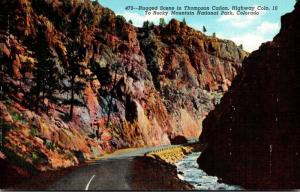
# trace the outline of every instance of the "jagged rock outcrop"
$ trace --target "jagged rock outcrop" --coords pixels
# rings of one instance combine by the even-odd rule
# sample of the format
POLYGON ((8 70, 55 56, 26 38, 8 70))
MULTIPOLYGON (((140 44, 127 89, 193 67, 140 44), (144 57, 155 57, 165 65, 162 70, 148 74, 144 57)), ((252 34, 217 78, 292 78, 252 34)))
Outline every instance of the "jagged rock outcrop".
POLYGON ((201 33, 174 19, 163 29, 159 26, 150 27, 151 30, 139 29, 139 38, 141 42, 141 46, 146 58, 148 65, 148 70, 151 72, 155 88, 160 92, 168 112, 172 117, 172 125, 177 125, 179 129, 183 129, 183 135, 189 137, 200 134, 200 129, 197 129, 206 115, 211 110, 231 84, 231 82, 236 75, 241 66, 241 61, 248 54, 236 47, 233 42, 212 37, 208 37, 201 33))
POLYGON ((242 71, 234 80, 232 86, 222 99, 220 104, 208 116, 204 121, 203 133, 200 137, 200 141, 207 144, 207 148, 203 153, 198 160, 199 166, 210 174, 216 175, 230 182, 240 184, 248 188, 259 189, 290 189, 299 188, 300 174, 300 121, 300 112, 299 93, 300 81, 299 77, 300 67, 299 47, 300 39, 300 1, 295 6, 294 11, 285 15, 281 19, 282 26, 280 33, 270 42, 262 44, 259 50, 255 51, 244 61, 242 71))
POLYGON ((74 165, 85 159, 91 159, 119 148, 170 144, 170 140, 179 136, 187 138, 198 137, 201 131, 200 123, 205 116, 214 106, 240 69, 242 61, 247 54, 232 42, 207 36, 173 19, 166 27, 137 28, 127 23, 123 17, 117 16, 111 11, 95 2, 76 0, 2 0, 0 4, 0 10, 3 16, 0 21, 2 27, 0 32, 1 68, 1 127, 4 131, 3 150, 8 159, 20 158, 33 165, 34 169, 43 170, 54 169, 74 165))

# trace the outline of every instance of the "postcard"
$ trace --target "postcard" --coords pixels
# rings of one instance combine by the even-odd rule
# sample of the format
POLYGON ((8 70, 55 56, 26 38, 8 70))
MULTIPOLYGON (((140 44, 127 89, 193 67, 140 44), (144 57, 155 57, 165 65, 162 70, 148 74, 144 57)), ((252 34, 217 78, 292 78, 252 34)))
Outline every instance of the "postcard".
POLYGON ((300 24, 300 2, 295 0, 188 0, 41 0, 0 0, 0 165, 1 169, 0 190, 22 190, 26 191, 47 190, 59 191, 88 190, 102 191, 111 190, 132 191, 158 190, 296 190, 300 188, 300 24))

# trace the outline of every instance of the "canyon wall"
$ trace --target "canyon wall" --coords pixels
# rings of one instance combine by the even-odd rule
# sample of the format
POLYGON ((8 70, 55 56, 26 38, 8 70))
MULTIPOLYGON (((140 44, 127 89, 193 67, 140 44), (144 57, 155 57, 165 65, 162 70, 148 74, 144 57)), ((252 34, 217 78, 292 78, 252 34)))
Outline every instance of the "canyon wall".
POLYGON ((198 160, 199 166, 210 174, 216 175, 227 181, 242 185, 251 189, 290 189, 299 188, 300 174, 299 168, 300 164, 300 125, 299 121, 300 117, 300 105, 299 101, 300 91, 300 83, 299 79, 300 65, 299 48, 300 38, 300 2, 295 5, 294 11, 281 17, 281 29, 279 34, 270 42, 262 44, 259 50, 252 52, 248 58, 244 60, 241 72, 233 81, 232 86, 222 99, 220 104, 208 116, 204 121, 203 127, 203 132, 200 138, 201 143, 206 144, 207 148, 203 153, 198 160))

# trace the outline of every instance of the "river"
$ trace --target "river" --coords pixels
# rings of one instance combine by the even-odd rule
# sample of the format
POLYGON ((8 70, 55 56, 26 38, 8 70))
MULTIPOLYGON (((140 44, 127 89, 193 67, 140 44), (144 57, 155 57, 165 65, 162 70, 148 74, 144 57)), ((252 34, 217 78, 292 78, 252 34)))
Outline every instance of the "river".
POLYGON ((226 184, 226 183, 219 182, 217 177, 208 175, 202 170, 198 168, 197 159, 201 154, 201 152, 195 152, 187 156, 181 161, 177 163, 176 163, 178 175, 179 178, 193 185, 196 190, 243 190, 243 188, 239 186, 226 184))

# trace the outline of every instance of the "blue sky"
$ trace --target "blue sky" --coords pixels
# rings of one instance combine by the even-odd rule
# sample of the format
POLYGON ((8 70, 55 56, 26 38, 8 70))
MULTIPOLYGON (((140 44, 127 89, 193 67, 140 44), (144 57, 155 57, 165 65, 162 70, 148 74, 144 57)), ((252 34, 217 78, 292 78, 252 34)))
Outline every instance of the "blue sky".
POLYGON ((188 25, 201 31, 203 26, 205 26, 207 30, 206 34, 211 35, 214 31, 218 37, 232 40, 237 44, 243 44, 244 49, 250 52, 257 49, 261 43, 272 40, 275 35, 279 32, 280 26, 280 19, 281 15, 292 11, 296 0, 236 0, 232 1, 226 0, 98 0, 100 4, 113 10, 116 14, 124 16, 127 20, 131 19, 136 26, 141 26, 144 20, 149 20, 157 24, 161 16, 146 16, 144 11, 135 10, 131 11, 125 10, 125 7, 130 6, 138 7, 139 6, 183 6, 187 5, 200 7, 205 6, 226 6, 230 7, 235 6, 267 6, 269 7, 278 6, 278 11, 258 11, 261 13, 257 16, 240 16, 236 15, 232 16, 223 16, 219 15, 215 16, 168 16, 164 18, 168 22, 171 18, 175 18, 181 20, 185 18, 188 25))

